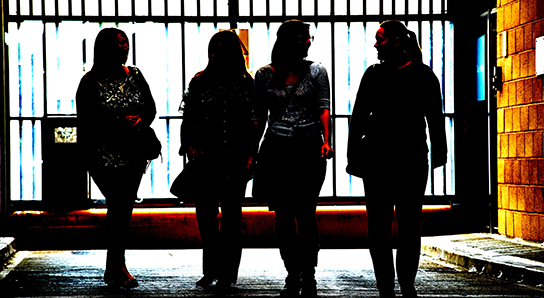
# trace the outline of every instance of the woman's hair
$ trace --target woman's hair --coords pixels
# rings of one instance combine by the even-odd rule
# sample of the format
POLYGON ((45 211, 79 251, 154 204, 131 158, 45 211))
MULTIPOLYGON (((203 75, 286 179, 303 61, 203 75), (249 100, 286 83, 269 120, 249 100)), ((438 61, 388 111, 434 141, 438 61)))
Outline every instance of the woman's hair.
POLYGON ((203 72, 206 75, 215 76, 223 74, 235 74, 236 76, 248 73, 247 72, 244 54, 242 50, 241 42, 237 34, 232 31, 227 30, 223 31, 220 31, 213 35, 208 46, 208 62, 207 66, 203 72))
POLYGON ((282 23, 277 32, 277 39, 274 45, 271 56, 271 61, 274 66, 292 65, 293 62, 301 61, 307 56, 307 52, 309 45, 305 43, 310 36, 309 25, 299 20, 290 20, 282 23), (298 45, 300 40, 304 44, 298 45))
POLYGON ((123 64, 127 61, 115 61, 125 58, 120 58, 117 54, 119 50, 118 46, 119 44, 119 39, 118 35, 120 34, 127 39, 128 44, 128 38, 125 32, 119 29, 115 28, 103 28, 98 34, 95 41, 94 50, 94 57, 93 70, 106 69, 115 65, 116 64, 123 64))
POLYGON ((401 44, 403 48, 405 55, 407 55, 408 59, 415 62, 422 62, 422 55, 420 46, 417 37, 414 32, 410 30, 401 22, 397 20, 388 20, 381 23, 380 27, 384 29, 384 37, 393 38, 400 38, 401 44))

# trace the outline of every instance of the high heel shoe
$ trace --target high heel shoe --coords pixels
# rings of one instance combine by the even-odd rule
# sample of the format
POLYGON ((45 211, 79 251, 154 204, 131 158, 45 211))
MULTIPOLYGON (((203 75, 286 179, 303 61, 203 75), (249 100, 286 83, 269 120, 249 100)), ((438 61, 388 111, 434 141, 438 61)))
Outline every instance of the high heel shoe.
POLYGON ((201 278, 201 279, 196 282, 196 286, 199 287, 205 288, 209 287, 213 284, 216 279, 214 277, 206 276, 206 275, 201 278))
POLYGON ((107 285, 113 287, 118 287, 126 289, 137 288, 139 285, 138 281, 129 273, 125 264, 120 269, 114 270, 110 268, 106 269, 104 276, 104 280, 107 285))

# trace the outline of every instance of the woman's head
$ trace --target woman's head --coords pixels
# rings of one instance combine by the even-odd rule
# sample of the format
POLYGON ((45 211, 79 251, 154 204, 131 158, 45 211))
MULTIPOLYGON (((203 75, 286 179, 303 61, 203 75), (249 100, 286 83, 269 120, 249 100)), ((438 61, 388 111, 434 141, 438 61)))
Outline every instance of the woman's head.
POLYGON ((295 61, 303 60, 308 54, 308 50, 312 41, 312 37, 310 34, 309 25, 299 20, 290 20, 282 23, 277 32, 277 39, 274 45, 271 59, 273 64, 289 64, 295 61))
POLYGON ((94 67, 97 66, 101 68, 108 67, 113 67, 125 64, 127 60, 129 51, 129 43, 128 38, 124 31, 116 28, 105 28, 100 31, 96 38, 94 48, 94 67))
POLYGON ((404 60, 417 62, 421 62, 422 58, 421 51, 415 33, 407 29, 405 25, 399 21, 393 20, 382 22, 376 34, 376 42, 375 46, 378 52, 378 59, 382 61, 395 60, 404 60))
POLYGON ((233 71, 246 72, 245 60, 241 45, 241 42, 237 34, 232 31, 227 30, 218 32, 212 36, 208 46, 208 56, 209 62, 206 71, 220 71, 229 70, 233 71))

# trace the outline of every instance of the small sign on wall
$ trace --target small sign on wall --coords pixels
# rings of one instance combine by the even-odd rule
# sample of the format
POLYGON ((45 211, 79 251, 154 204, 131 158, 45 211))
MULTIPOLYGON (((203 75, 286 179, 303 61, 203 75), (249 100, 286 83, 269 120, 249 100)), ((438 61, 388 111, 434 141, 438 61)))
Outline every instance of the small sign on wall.
POLYGON ((537 38, 536 37, 535 61, 536 74, 537 76, 544 75, 544 36, 542 36, 537 38))

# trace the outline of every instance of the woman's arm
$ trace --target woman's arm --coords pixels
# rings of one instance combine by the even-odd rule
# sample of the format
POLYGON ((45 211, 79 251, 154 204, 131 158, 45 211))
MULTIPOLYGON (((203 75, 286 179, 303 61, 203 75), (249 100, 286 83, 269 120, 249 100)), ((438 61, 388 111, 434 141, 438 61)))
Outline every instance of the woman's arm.
POLYGON ((429 131, 431 158, 431 165, 433 169, 445 165, 447 162, 447 143, 445 129, 445 119, 443 113, 442 95, 439 81, 434 73, 429 68, 430 74, 428 89, 429 89, 427 106, 426 107, 426 115, 429 131))
POLYGON ((323 133, 324 143, 322 146, 321 151, 322 157, 329 158, 331 158, 333 154, 333 151, 330 144, 330 129, 331 125, 330 114, 330 110, 325 108, 320 116, 320 120, 323 126, 323 133))

